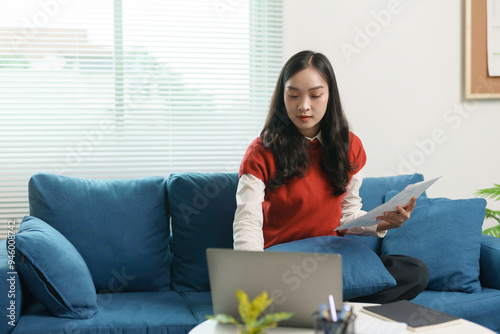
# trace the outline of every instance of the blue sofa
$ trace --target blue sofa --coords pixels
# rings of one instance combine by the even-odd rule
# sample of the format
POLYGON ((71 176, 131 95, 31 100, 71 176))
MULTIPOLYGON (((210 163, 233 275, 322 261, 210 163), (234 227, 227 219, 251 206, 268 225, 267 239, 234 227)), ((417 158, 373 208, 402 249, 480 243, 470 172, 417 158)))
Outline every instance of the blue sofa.
MULTIPOLYGON (((231 248, 237 173, 177 173, 166 178, 152 177, 129 180, 90 180, 40 173, 34 175, 29 182, 30 215, 24 219, 16 236, 10 236, 0 250, 0 306, 2 310, 0 333, 186 333, 212 313, 211 299, 205 255, 207 247, 231 248)), ((418 201, 412 218, 400 229, 390 231, 385 239, 356 236, 341 239, 359 244, 359 248, 369 248, 379 254, 408 251, 408 255, 422 255, 432 273, 429 289, 421 293, 414 301, 483 325, 495 331, 500 331, 500 319, 497 315, 500 308, 500 239, 482 235, 480 229, 485 202, 475 199, 467 200, 427 199, 424 194, 418 201), (449 214, 442 210, 452 210, 456 214, 449 214), (461 251, 471 254, 462 257, 461 251)), ((402 190, 406 185, 423 180, 422 174, 366 178, 360 192, 367 210, 383 203, 392 192, 402 190)), ((292 243, 288 249, 294 250, 297 246, 292 243)))

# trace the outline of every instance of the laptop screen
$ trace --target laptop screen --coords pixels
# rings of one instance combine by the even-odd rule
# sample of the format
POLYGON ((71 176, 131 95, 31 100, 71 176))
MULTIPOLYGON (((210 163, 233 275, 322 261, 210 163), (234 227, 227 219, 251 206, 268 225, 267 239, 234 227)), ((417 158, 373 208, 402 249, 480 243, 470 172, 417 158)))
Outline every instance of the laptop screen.
POLYGON ((251 301, 265 290, 274 301, 263 313, 286 312, 294 312, 293 317, 279 323, 280 326, 301 327, 313 327, 312 314, 319 309, 320 303, 327 303, 330 293, 334 297, 337 310, 342 309, 342 263, 340 254, 316 253, 236 251, 231 249, 208 248, 207 253, 207 259, 214 314, 224 313, 239 318, 236 292, 237 288, 247 293, 251 301))

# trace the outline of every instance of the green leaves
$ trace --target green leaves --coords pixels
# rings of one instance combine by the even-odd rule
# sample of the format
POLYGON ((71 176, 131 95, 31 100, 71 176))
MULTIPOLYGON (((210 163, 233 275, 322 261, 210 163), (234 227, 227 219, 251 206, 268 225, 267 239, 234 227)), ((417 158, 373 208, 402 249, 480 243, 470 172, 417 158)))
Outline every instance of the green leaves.
MULTIPOLYGON (((495 187, 483 189, 478 190, 475 194, 488 199, 492 199, 496 201, 500 199, 500 185, 494 183, 495 187)), ((488 219, 488 218, 496 220, 500 224, 500 215, 500 211, 491 210, 486 207, 485 214, 485 218, 488 219)), ((496 237, 500 237, 500 225, 498 225, 496 226, 485 230, 481 233, 491 235, 496 237)))
POLYGON ((498 225, 493 227, 492 227, 485 230, 481 233, 485 234, 500 238, 500 225, 498 225))
POLYGON ((496 200, 500 199, 500 185, 498 184, 494 184, 495 186, 496 187, 483 189, 478 190, 475 194, 482 197, 496 200))
POLYGON ((494 211, 486 208, 485 217, 486 218, 490 218, 495 219, 499 224, 500 222, 500 211, 494 211))
POLYGON ((272 299, 267 299, 269 295, 265 291, 258 296, 250 303, 249 299, 246 293, 239 289, 235 292, 239 301, 239 312, 242 320, 248 329, 253 328, 258 324, 257 317, 272 303, 272 299))
POLYGON ((293 313, 284 312, 280 312, 278 313, 268 314, 263 317, 259 319, 258 324, 259 326, 269 328, 276 327, 278 322, 283 320, 287 320, 293 316, 293 313))
POLYGON ((259 319, 259 317, 264 310, 272 303, 273 299, 271 298, 268 299, 268 295, 266 291, 263 292, 252 301, 250 302, 247 294, 241 290, 237 289, 236 293, 239 303, 238 311, 243 322, 244 326, 231 316, 223 314, 219 314, 214 316, 206 316, 207 319, 213 319, 219 322, 232 324, 236 325, 242 334, 261 334, 266 329, 276 327, 279 321, 286 320, 292 317, 294 313, 285 312, 266 314, 259 319))

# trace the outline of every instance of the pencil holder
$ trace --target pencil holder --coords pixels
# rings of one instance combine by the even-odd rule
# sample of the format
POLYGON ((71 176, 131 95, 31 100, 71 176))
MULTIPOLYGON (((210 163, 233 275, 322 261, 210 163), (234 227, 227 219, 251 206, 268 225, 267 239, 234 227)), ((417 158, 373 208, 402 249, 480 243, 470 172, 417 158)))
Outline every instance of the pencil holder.
POLYGON ((335 322, 322 316, 319 312, 315 312, 312 317, 313 317, 314 330, 315 334, 355 334, 354 328, 354 324, 356 316, 352 314, 344 320, 339 320, 335 322))

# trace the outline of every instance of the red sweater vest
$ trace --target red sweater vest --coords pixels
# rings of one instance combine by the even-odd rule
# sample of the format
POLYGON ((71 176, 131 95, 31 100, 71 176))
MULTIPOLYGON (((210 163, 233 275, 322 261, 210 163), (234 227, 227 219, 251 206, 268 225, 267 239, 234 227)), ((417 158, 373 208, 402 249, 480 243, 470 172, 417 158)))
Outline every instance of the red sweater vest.
MULTIPOLYGON (((296 177, 290 180, 287 185, 275 188, 273 192, 266 187, 263 205, 263 223, 264 249, 273 245, 316 236, 337 235, 337 231, 333 231, 339 224, 342 213, 341 203, 344 195, 336 197, 333 194, 333 189, 326 174, 322 169, 320 163, 322 155, 322 147, 317 139, 311 143, 312 149, 310 153, 311 167, 304 177, 300 178, 296 177)), ((239 171, 239 175, 250 174, 260 179, 267 185, 269 180, 274 176, 276 171, 274 157, 270 149, 264 147, 262 140, 258 137, 249 146, 243 158, 239 171)), ((366 163, 366 155, 361 142, 358 137, 350 132, 350 145, 348 156, 351 162, 356 168, 351 174, 351 176, 357 173, 366 163)))

